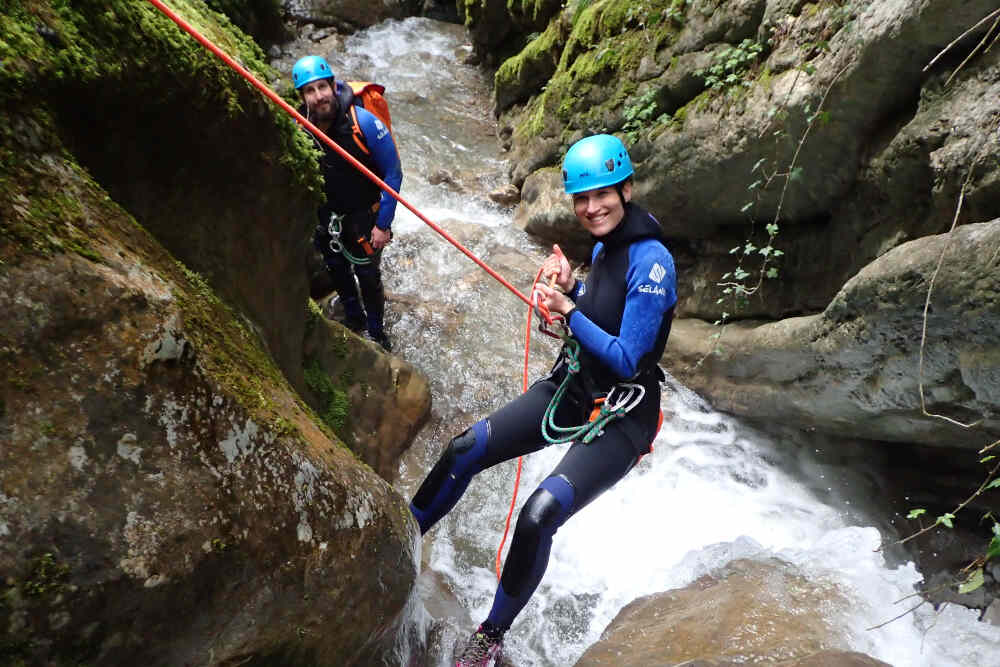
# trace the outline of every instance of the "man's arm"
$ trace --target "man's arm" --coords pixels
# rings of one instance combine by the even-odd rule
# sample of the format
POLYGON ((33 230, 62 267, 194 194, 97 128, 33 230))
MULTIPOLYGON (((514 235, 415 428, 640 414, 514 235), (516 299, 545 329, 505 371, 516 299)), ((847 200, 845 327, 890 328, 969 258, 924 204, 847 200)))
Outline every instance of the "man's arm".
MULTIPOLYGON (((357 108, 358 121, 374 163, 374 172, 388 185, 398 193, 402 182, 402 173, 399 155, 391 133, 379 119, 365 109, 357 108)), ((383 190, 378 215, 375 226, 384 231, 388 231, 395 214, 397 200, 383 190)))

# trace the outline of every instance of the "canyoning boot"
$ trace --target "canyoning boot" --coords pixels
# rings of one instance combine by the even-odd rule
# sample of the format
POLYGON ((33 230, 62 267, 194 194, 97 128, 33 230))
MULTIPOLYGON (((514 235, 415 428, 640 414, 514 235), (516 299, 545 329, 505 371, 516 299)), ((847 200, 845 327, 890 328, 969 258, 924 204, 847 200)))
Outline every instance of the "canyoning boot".
POLYGON ((349 298, 347 299, 340 299, 344 309, 344 317, 343 324, 352 331, 360 335, 364 333, 368 326, 367 317, 357 298, 349 298))
POLYGON ((383 331, 381 332, 373 333, 369 333, 369 336, 373 342, 378 344, 387 352, 392 352, 392 344, 387 334, 383 331))
POLYGON ((471 636, 465 645, 456 650, 455 657, 455 667, 487 667, 491 665, 497 666, 501 664, 502 656, 503 632, 494 637, 482 624, 471 636))

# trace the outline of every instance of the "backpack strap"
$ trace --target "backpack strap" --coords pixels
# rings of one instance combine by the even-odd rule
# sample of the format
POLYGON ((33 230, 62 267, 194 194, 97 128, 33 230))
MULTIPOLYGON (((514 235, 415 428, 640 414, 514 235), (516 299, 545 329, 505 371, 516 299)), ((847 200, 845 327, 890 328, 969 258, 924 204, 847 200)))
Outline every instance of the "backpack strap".
POLYGON ((370 155, 370 151, 368 147, 357 117, 355 106, 352 104, 349 109, 349 113, 352 124, 352 135, 355 142, 358 146, 366 155, 370 155))

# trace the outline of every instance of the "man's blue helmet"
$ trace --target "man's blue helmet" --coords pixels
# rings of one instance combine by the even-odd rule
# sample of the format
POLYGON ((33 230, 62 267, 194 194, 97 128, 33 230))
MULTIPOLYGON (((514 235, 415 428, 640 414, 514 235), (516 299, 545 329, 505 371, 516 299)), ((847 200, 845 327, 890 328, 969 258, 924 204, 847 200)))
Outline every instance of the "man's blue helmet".
POLYGON ((568 150, 563 162, 562 174, 566 193, 571 194, 618 184, 633 175, 634 171, 628 151, 619 139, 611 135, 602 134, 587 137, 576 142, 568 150))
POLYGON ((292 71, 293 82, 296 90, 300 89, 307 84, 320 79, 334 78, 334 75, 329 65, 325 59, 319 56, 310 55, 299 59, 295 64, 292 71))

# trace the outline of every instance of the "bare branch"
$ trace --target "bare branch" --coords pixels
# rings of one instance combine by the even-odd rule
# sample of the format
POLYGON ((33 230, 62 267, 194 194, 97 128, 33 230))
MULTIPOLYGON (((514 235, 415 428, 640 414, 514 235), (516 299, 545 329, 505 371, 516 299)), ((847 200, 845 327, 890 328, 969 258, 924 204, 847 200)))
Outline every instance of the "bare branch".
POLYGON ((925 72, 935 64, 943 55, 949 51, 959 42, 965 37, 976 30, 979 26, 1000 15, 1000 9, 997 9, 989 14, 959 36, 934 57, 923 70, 925 72))

